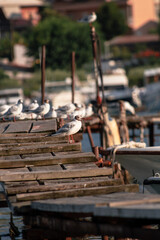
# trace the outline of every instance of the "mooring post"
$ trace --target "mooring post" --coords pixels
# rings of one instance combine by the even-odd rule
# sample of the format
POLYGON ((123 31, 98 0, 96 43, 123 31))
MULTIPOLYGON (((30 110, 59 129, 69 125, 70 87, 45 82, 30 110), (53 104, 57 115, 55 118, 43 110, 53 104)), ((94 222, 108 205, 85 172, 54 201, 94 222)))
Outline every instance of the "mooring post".
POLYGON ((97 59, 97 49, 96 34, 95 29, 91 24, 90 27, 91 35, 90 33, 91 37, 92 45, 93 56, 94 66, 94 71, 96 86, 96 99, 99 99, 100 98, 99 93, 98 78, 98 74, 97 59))
POLYGON ((72 77, 71 75, 72 81, 72 103, 74 103, 75 99, 75 52, 72 52, 72 62, 71 71, 72 75, 71 73, 72 77))
POLYGON ((94 149, 95 145, 94 147, 94 142, 92 137, 91 130, 90 126, 87 126, 87 130, 90 142, 92 150, 94 153, 94 149))
POLYGON ((43 104, 44 103, 45 93, 45 45, 42 46, 41 62, 41 103, 43 104))

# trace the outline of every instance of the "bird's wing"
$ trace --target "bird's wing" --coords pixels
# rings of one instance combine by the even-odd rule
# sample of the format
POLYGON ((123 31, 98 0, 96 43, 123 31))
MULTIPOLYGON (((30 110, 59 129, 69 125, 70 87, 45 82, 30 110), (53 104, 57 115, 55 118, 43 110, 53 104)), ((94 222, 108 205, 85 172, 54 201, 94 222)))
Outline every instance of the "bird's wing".
POLYGON ((0 112, 1 112, 9 108, 10 107, 6 105, 2 105, 1 107, 0 105, 0 112))
POLYGON ((18 110, 18 106, 17 105, 13 105, 12 107, 11 105, 10 112, 11 113, 12 113, 18 110))

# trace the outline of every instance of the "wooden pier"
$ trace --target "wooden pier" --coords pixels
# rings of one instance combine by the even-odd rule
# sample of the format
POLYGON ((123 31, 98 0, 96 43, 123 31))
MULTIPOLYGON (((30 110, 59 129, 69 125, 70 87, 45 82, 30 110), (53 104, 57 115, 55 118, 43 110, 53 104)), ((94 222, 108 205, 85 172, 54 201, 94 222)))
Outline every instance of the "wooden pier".
MULTIPOLYGON (((55 118, 49 120, 6 122, 0 124, 0 181, 4 190, 0 190, 1 197, 0 206, 3 207, 6 202, 13 214, 23 216, 25 224, 33 228, 25 232, 25 239, 62 239, 89 234, 98 235, 118 235, 124 237, 128 234, 131 238, 131 233, 127 230, 124 231, 124 225, 128 220, 135 227, 132 232, 132 236, 139 236, 142 232, 146 237, 148 233, 153 234, 155 240, 160 235, 159 230, 145 229, 142 227, 147 224, 158 223, 160 219, 159 209, 160 199, 160 195, 145 195, 139 192, 139 185, 131 183, 124 184, 121 179, 113 178, 113 171, 111 167, 105 167, 101 168, 96 165, 97 159, 94 153, 90 152, 82 152, 81 140, 83 136, 82 132, 75 135, 75 143, 68 143, 68 138, 51 136, 57 129, 57 122, 55 118), (118 231, 116 226, 120 226, 120 231, 118 231)), ((131 228, 128 223, 126 228, 131 228)))

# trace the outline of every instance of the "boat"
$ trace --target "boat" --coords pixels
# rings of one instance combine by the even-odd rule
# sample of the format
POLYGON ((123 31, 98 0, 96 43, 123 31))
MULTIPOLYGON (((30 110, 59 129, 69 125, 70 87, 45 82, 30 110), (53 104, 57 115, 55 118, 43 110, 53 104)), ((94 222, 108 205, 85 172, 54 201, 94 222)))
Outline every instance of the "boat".
MULTIPOLYGON (((153 175, 153 171, 155 173, 154 175, 159 172, 160 172, 160 146, 155 146, 157 147, 134 148, 120 148, 116 151, 115 158, 114 162, 116 162, 120 163, 122 167, 128 170, 130 174, 134 177, 135 181, 140 185, 141 191, 142 192, 143 192, 143 188, 148 191, 152 193, 160 193, 160 184, 155 183, 151 182, 147 184, 143 184, 146 182, 144 182, 147 179, 153 175)), ((112 148, 107 148, 106 150, 102 151, 101 152, 101 153, 106 155, 108 153, 109 155, 112 148)))

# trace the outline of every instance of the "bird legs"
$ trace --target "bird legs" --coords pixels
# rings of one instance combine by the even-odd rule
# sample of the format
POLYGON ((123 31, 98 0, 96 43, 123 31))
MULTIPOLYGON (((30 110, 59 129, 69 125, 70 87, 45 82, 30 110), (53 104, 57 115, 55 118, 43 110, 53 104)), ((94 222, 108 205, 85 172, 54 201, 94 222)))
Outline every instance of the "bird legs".
POLYGON ((68 137, 70 145, 71 143, 75 143, 75 141, 73 137, 73 135, 69 135, 68 137))

